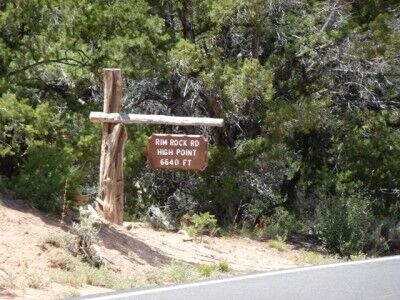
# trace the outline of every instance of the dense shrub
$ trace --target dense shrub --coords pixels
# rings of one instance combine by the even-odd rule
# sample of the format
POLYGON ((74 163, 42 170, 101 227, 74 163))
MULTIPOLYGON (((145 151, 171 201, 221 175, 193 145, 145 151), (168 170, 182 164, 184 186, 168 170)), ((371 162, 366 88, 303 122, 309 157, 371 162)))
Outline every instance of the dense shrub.
POLYGON ((218 229, 217 224, 217 220, 214 215, 213 215, 208 212, 198 214, 196 213, 190 216, 188 215, 184 215, 181 220, 181 222, 188 231, 189 235, 193 237, 200 236, 204 234, 214 235, 218 229))
POLYGON ((356 254, 367 250, 374 238, 373 233, 374 219, 371 208, 372 206, 372 199, 366 195, 358 194, 342 195, 336 197, 332 196, 328 198, 320 204, 320 214, 318 222, 323 244, 331 251, 344 255, 356 254))
POLYGON ((269 238, 279 238, 283 240, 287 238, 290 233, 301 232, 302 230, 302 225, 300 221, 296 217, 293 213, 290 213, 286 208, 278 207, 272 216, 266 218, 266 225, 264 229, 264 234, 269 238))
POLYGON ((5 94, 0 97, 0 174, 11 176, 18 174, 21 166, 30 147, 41 144, 51 143, 60 138, 65 131, 64 127, 64 122, 60 120, 60 116, 54 111, 48 103, 39 104, 34 108, 24 99, 20 100, 11 94, 5 94))
POLYGON ((57 213, 61 211, 64 199, 64 194, 66 191, 66 196, 70 206, 72 206, 78 191, 79 186, 83 179, 82 174, 79 170, 72 168, 72 154, 68 151, 59 149, 46 145, 42 145, 31 149, 28 154, 28 157, 20 173, 15 179, 15 183, 14 187, 18 196, 28 199, 37 207, 46 211, 53 213, 57 213))

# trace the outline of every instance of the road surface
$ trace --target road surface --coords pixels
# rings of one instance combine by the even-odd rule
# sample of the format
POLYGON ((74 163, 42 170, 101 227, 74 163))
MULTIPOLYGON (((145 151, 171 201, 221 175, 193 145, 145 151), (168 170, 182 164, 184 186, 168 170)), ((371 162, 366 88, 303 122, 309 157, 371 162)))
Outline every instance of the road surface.
POLYGON ((308 300, 315 299, 333 299, 337 300, 352 299, 371 299, 400 300, 400 256, 389 257, 362 261, 307 267, 261 273, 218 280, 204 281, 195 283, 163 287, 159 288, 134 290, 83 297, 75 299, 117 300, 127 299, 142 300, 196 300, 249 299, 253 300, 284 299, 308 300))

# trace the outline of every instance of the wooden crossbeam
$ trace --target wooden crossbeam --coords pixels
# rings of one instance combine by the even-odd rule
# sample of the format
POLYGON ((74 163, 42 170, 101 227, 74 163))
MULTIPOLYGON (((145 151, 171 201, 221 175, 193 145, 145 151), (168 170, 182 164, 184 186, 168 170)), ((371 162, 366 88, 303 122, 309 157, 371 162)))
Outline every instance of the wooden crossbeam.
POLYGON ((91 112, 89 117, 92 122, 103 123, 112 123, 135 124, 152 124, 167 125, 190 126, 205 126, 224 127, 224 120, 217 118, 195 117, 183 117, 160 115, 127 114, 121 113, 91 112))

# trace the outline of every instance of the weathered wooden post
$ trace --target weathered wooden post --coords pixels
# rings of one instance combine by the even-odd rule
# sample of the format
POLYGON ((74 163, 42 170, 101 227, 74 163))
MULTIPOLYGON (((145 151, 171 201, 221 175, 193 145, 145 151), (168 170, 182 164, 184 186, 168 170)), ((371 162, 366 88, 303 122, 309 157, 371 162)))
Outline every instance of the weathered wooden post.
MULTIPOLYGON (((99 192, 97 202, 97 211, 107 220, 116 224, 122 224, 123 220, 124 192, 123 169, 124 146, 127 135, 125 126, 121 123, 109 123, 105 122, 101 124, 103 128, 100 165, 99 192)), ((103 113, 120 113, 121 109, 122 95, 122 89, 123 81, 120 69, 103 69, 104 85, 104 102, 103 113)))

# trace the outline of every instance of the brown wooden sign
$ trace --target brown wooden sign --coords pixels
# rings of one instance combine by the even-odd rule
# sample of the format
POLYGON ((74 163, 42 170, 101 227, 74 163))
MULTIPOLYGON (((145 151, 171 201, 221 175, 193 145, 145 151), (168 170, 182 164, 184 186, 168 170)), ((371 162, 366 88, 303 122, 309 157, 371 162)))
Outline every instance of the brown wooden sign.
POLYGON ((208 141, 203 135, 188 135, 166 134, 153 134, 148 140, 148 153, 147 157, 150 167, 154 169, 190 170, 204 170, 207 166, 207 161, 208 141))

